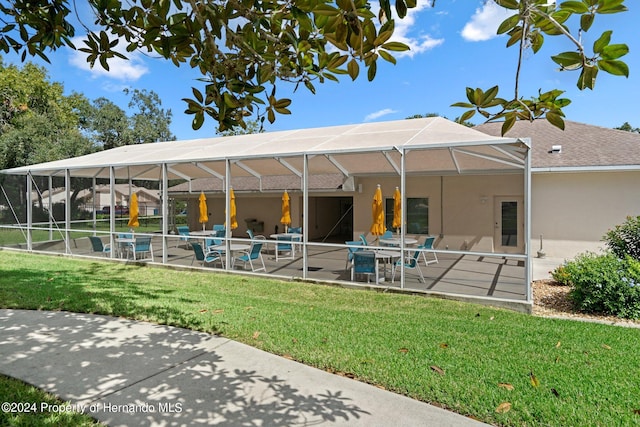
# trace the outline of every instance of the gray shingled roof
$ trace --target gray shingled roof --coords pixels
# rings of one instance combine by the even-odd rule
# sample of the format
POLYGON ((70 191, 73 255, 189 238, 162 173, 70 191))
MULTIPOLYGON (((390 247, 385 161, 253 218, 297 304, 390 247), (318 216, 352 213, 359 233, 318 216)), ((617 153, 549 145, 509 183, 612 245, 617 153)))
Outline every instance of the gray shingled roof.
MULTIPOLYGON (((532 165, 533 169, 542 168, 574 168, 595 167, 593 168, 632 166, 640 168, 640 134, 570 121, 566 121, 565 131, 563 131, 551 125, 545 120, 535 120, 534 122, 518 121, 505 137, 531 137, 532 153, 532 165), (562 145, 562 153, 551 153, 552 145, 562 145)), ((500 136, 502 122, 478 125, 473 128, 489 135, 500 136)))

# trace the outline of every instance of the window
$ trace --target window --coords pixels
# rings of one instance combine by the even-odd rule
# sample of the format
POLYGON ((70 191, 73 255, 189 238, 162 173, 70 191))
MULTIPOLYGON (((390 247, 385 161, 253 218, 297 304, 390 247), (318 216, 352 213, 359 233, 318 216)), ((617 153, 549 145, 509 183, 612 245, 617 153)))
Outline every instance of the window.
MULTIPOLYGON (((428 219, 428 198, 406 198, 407 222, 406 232, 410 234, 429 234, 428 219)), ((394 203, 393 198, 387 198, 385 201, 385 223, 388 230, 395 231, 392 226, 394 213, 394 203)))

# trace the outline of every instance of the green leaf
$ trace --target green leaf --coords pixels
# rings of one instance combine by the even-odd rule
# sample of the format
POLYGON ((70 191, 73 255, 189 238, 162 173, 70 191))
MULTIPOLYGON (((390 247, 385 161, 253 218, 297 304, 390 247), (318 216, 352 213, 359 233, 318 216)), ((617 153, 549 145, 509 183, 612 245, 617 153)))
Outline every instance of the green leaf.
POLYGON ((588 31, 591 27, 594 21, 595 16, 592 14, 585 14, 580 17, 580 26, 582 31, 588 31))
POLYGON ((200 111, 196 113, 192 122, 192 126, 193 130, 197 130, 201 128, 204 122, 204 115, 202 111, 200 111))
POLYGON ((561 115, 558 114, 553 112, 547 112, 546 117, 547 121, 554 126, 562 130, 566 129, 565 128, 565 123, 561 115))
POLYGON ((372 62, 368 69, 368 71, 367 76, 369 81, 373 81, 375 77, 377 69, 377 62, 373 61, 375 62, 372 62))
POLYGON ((629 77, 629 69, 626 63, 622 61, 616 60, 601 60, 597 62, 600 69, 613 75, 629 77))
POLYGON ((458 102, 451 105, 453 107, 470 108, 474 108, 474 105, 469 103, 462 102, 458 102))
POLYGON ((584 3, 580 1, 566 1, 561 3, 559 7, 563 10, 566 10, 573 13, 582 14, 589 12, 588 6, 584 3))
POLYGON ((585 65, 582 70, 578 80, 577 85, 580 90, 589 89, 593 89, 595 85, 595 82, 598 71, 597 67, 590 65, 585 65))
POLYGON ((353 59, 348 63, 347 69, 349 76, 353 79, 351 80, 356 80, 359 74, 359 65, 355 59, 353 59))
POLYGON ((520 6, 518 1, 516 0, 495 0, 496 3, 500 6, 507 8, 507 9, 518 10, 520 6))
POLYGON ((602 58, 608 60, 617 59, 625 55, 629 52, 629 47, 625 44, 614 44, 606 46, 602 49, 602 58))
POLYGON ((399 42, 390 42, 383 44, 381 47, 388 50, 393 51, 401 52, 402 51, 406 51, 410 49, 406 44, 399 42))
POLYGON ((610 30, 602 33, 602 35, 595 41, 593 45, 593 49, 594 53, 602 53, 603 49, 610 43, 612 31, 610 30))
POLYGON ((515 14, 504 20, 500 25, 497 31, 497 34, 502 34, 506 33, 514 28, 520 21, 520 16, 519 14, 515 14))
POLYGON ((404 0, 396 0, 396 11, 398 15, 398 17, 402 19, 406 16, 407 12, 407 6, 404 0))
POLYGON ((487 107, 487 104, 491 103, 497 95, 499 91, 499 87, 497 85, 484 92, 484 93, 481 100, 480 106, 483 107, 487 107))
POLYGON ((381 50, 378 52, 381 57, 388 62, 389 62, 395 65, 397 63, 396 59, 392 55, 387 52, 383 50, 381 50))
POLYGON ((475 115, 475 110, 467 110, 469 111, 464 112, 457 121, 458 123, 462 123, 470 119, 471 118, 475 115))
POLYGON ((558 64, 564 69, 572 70, 580 68, 583 64, 583 59, 580 53, 568 51, 559 54, 551 57, 552 60, 558 64))
POLYGON ((501 131, 501 135, 503 136, 512 128, 515 123, 517 119, 516 113, 514 112, 510 112, 505 115, 505 120, 502 126, 501 131))

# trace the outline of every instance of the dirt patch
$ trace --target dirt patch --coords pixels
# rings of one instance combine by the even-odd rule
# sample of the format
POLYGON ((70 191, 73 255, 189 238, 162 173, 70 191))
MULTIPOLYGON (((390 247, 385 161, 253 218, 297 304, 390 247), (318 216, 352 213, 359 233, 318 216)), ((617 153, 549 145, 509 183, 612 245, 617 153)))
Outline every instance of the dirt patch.
POLYGON ((533 282, 533 297, 534 301, 533 310, 534 315, 542 317, 571 318, 571 319, 598 322, 621 326, 640 327, 640 320, 631 320, 623 319, 613 316, 597 315, 580 313, 575 310, 572 302, 569 297, 569 287, 559 285, 553 280, 547 279, 545 280, 538 280, 533 282))

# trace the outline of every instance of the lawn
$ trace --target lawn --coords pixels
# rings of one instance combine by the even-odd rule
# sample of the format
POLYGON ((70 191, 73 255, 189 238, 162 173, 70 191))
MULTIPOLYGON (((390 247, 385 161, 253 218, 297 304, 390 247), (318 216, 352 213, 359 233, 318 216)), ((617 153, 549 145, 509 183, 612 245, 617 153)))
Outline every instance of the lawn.
POLYGON ((640 330, 593 323, 542 318, 470 304, 416 296, 347 289, 338 287, 196 271, 186 271, 0 251, 0 307, 8 308, 73 311, 121 316, 218 334, 332 372, 347 374, 357 379, 497 425, 514 426, 544 425, 555 426, 595 426, 640 425, 640 330))

